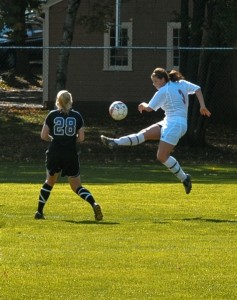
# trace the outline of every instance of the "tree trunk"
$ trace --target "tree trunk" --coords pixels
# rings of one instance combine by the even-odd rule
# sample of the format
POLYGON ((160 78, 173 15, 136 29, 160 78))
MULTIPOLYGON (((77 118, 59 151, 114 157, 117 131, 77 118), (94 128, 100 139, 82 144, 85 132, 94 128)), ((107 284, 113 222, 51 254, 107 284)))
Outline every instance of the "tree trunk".
MULTIPOLYGON (((26 3, 23 4, 25 5, 18 5, 18 8, 16 18, 17 22, 22 26, 19 26, 19 30, 18 31, 18 27, 15 32, 15 37, 16 45, 19 46, 25 46, 26 29, 25 22, 25 15, 26 3)), ((17 52, 16 67, 16 73, 18 74, 22 74, 26 77, 30 75, 30 67, 28 51, 27 49, 17 49, 16 54, 17 52)))
MULTIPOLYGON (((199 104, 197 99, 190 99, 189 109, 188 116, 188 130, 186 135, 186 139, 190 145, 195 146, 201 146, 205 144, 205 129, 203 125, 207 123, 201 121, 204 119, 200 115, 199 108, 199 104)), ((207 0, 193 0, 193 16, 191 30, 191 36, 190 47, 200 47, 202 43, 203 31, 203 25, 205 18, 205 12, 206 4, 207 0)), ((186 75, 187 79, 195 83, 198 83, 198 72, 200 64, 200 52, 196 50, 189 51, 187 67, 187 71, 186 75)))
MULTIPOLYGON (((181 14, 181 21, 180 40, 180 46, 183 47, 188 47, 189 45, 189 0, 181 0, 181 10, 180 8, 181 14)), ((180 55, 180 72, 185 75, 186 74, 187 62, 188 52, 183 50, 181 50, 180 55)))
MULTIPOLYGON (((205 134, 206 130, 209 120, 207 117, 203 117, 200 113, 200 106, 198 100, 193 97, 194 99, 191 100, 191 108, 192 106, 191 117, 189 118, 188 131, 188 138, 190 146, 204 146, 206 143, 205 138, 205 134)), ((210 103, 212 91, 212 88, 215 80, 214 75, 216 71, 215 69, 217 65, 210 63, 211 57, 211 53, 206 51, 201 54, 200 59, 199 69, 197 79, 199 83, 202 88, 202 90, 204 97, 206 106, 211 110, 210 103)))
MULTIPOLYGON (((191 25, 191 35, 189 47, 200 47, 202 43, 203 31, 203 25, 205 18, 205 9, 207 0, 193 0, 193 17, 191 25)), ((200 52, 196 50, 191 50, 188 55, 187 72, 186 76, 187 76, 190 81, 196 82, 197 78, 197 74, 199 63, 200 52)))
POLYGON ((68 64, 70 53, 70 47, 72 43, 73 37, 74 27, 79 6, 80 6, 81 0, 69 0, 63 29, 63 37, 60 45, 62 48, 60 49, 57 68, 56 79, 56 92, 65 88, 67 80, 67 72, 68 64))
MULTIPOLYGON (((20 4, 18 0, 8 0, 10 1, 1 0, 0 10, 2 11, 2 14, 5 24, 14 30, 12 37, 16 46, 25 46, 25 36, 26 32, 25 27, 25 11, 28 6, 28 1, 22 0, 20 4)), ((28 77, 30 70, 30 66, 29 61, 28 54, 27 50, 23 49, 16 49, 16 68, 15 70, 17 74, 21 74, 28 77)))

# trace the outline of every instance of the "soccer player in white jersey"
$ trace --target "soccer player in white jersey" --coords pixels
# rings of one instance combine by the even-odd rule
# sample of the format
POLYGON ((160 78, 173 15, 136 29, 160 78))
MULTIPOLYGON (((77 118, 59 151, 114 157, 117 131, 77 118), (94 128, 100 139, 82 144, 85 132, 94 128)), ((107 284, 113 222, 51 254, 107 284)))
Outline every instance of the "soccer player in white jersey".
POLYGON ((170 155, 172 151, 177 144, 179 140, 187 131, 187 120, 189 99, 188 94, 196 94, 198 100, 200 104, 200 111, 201 115, 209 117, 211 115, 210 111, 206 108, 202 92, 200 86, 194 84, 185 80, 183 76, 180 72, 173 70, 168 73, 164 68, 156 68, 151 75, 152 82, 157 91, 149 102, 150 103, 143 102, 138 105, 138 109, 141 114, 144 111, 149 112, 156 111, 160 108, 164 110, 165 116, 163 120, 148 127, 135 134, 132 134, 118 138, 113 139, 102 135, 101 138, 102 142, 111 149, 118 146, 135 146, 149 140, 160 140, 157 153, 157 159, 163 164, 183 183, 186 194, 189 194, 192 188, 191 176, 185 173, 176 159, 170 155))

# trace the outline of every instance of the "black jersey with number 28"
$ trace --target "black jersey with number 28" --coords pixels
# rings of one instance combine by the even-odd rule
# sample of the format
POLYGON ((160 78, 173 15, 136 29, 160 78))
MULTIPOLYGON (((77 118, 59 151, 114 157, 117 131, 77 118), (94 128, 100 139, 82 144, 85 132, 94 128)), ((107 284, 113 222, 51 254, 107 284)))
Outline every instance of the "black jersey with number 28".
POLYGON ((72 150, 76 149, 77 132, 80 128, 84 126, 84 121, 80 113, 72 109, 66 114, 59 110, 54 110, 50 111, 50 112, 46 118, 45 123, 50 129, 50 135, 54 138, 51 145, 53 148, 56 147, 62 148, 66 150, 72 150))

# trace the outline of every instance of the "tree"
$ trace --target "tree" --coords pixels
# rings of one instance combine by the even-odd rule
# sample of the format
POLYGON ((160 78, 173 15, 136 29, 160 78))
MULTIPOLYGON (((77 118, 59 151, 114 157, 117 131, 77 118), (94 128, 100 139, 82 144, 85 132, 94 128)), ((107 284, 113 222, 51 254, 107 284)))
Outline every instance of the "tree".
MULTIPOLYGON (((90 8, 90 11, 88 15, 81 16, 79 20, 79 24, 86 28, 86 29, 88 33, 95 32, 105 32, 108 28, 107 24, 112 23, 114 23, 115 19, 115 0, 111 1, 112 0, 100 0, 93 3, 92 4, 90 8)), ((130 1, 128 0, 123 0, 123 4, 126 1, 130 1)))
MULTIPOLYGON (((201 68, 204 68, 206 63, 208 66, 207 73, 207 79, 205 80, 202 78, 204 86, 206 90, 206 94, 209 99, 209 105, 213 112, 213 116, 214 120, 218 120, 226 123, 231 121, 236 122, 237 102, 237 88, 236 90, 237 82, 236 70, 237 66, 237 56, 236 51, 224 51, 214 51, 211 56, 207 51, 203 52, 200 61, 200 78, 201 76, 201 68)), ((235 47, 237 40, 237 4, 236 0, 217 1, 209 0, 207 3, 207 19, 206 24, 207 37, 206 35, 205 45, 215 47, 235 47)))
MULTIPOLYGON (((68 3, 63 29, 63 36, 60 44, 61 48, 60 49, 57 67, 56 76, 56 92, 65 88, 67 79, 67 70, 70 53, 70 47, 72 43, 73 37, 74 27, 76 20, 78 9, 82 0, 69 0, 68 3)), ((92 4, 91 10, 91 14, 84 16, 79 19, 79 23, 86 28, 88 32, 97 31, 102 31, 106 30, 106 24, 114 17, 114 13, 112 9, 114 7, 114 3, 112 4, 111 0, 99 0, 92 4)))
MULTIPOLYGON (((232 87, 237 86, 235 66, 237 62, 237 57, 235 52, 219 51, 213 51, 203 50, 202 52, 198 51, 190 51, 188 55, 187 64, 181 64, 181 70, 185 70, 185 76, 190 80, 198 83, 202 88, 208 108, 212 111, 213 119, 217 118, 219 112, 219 118, 223 115, 223 98, 228 99, 229 103, 232 107, 236 107, 236 95, 237 91, 232 87), (222 76, 223 72, 229 76, 222 76)), ((190 38, 190 43, 185 46, 198 47, 232 47, 236 44, 237 28, 236 22, 237 16, 237 4, 235 0, 193 0, 193 17, 191 21, 190 38)), ((205 145, 205 133, 209 120, 203 117, 199 113, 199 105, 197 101, 191 101, 189 109, 189 123, 186 139, 192 146, 200 146, 205 145)), ((181 4, 185 4, 183 0, 181 4)), ((185 8, 187 10, 187 2, 185 8)))
MULTIPOLYGON (((181 0, 180 15, 181 26, 180 35, 180 46, 183 47, 187 47, 187 46, 189 42, 189 25, 190 21, 189 14, 189 0, 181 0)), ((187 56, 188 52, 186 51, 181 51, 180 56, 180 71, 184 74, 186 74, 187 60, 187 56)))
MULTIPOLYGON (((0 24, 4 24, 13 30, 11 37, 13 39, 16 46, 25 46, 25 34, 26 30, 25 19, 25 14, 27 9, 38 9, 43 1, 37 0, 1 0, 0 5, 0 24)), ((17 48, 17 60, 16 71, 20 73, 24 72, 25 73, 29 73, 29 60, 26 51, 17 48)))
MULTIPOLYGON (((189 47, 200 47, 202 42, 203 32, 203 26, 205 18, 205 12, 206 0, 193 0, 193 13, 191 25, 190 36, 190 42, 189 47)), ((194 145, 202 145, 206 143, 202 140, 205 136, 205 128, 201 127, 198 121, 200 116, 197 104, 197 101, 190 101, 188 119, 188 131, 186 137, 189 144, 194 145)), ((194 50, 190 50, 187 55, 186 76, 189 80, 193 82, 197 82, 197 77, 199 67, 199 63, 200 53, 194 50)), ((204 117, 201 117, 203 121, 204 117)))
POLYGON ((65 89, 66 82, 67 78, 67 71, 68 63, 70 52, 70 47, 72 43, 73 37, 74 27, 79 6, 80 6, 81 0, 69 0, 68 3, 65 20, 63 28, 63 35, 60 46, 61 46, 59 56, 57 67, 56 82, 56 89, 57 93, 60 90, 65 89))

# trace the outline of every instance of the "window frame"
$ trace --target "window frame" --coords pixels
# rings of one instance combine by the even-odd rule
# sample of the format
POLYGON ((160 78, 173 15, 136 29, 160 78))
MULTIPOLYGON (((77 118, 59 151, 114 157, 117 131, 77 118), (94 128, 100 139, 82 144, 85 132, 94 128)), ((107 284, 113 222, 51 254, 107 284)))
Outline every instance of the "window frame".
MULTIPOLYGON (((126 65, 121 66, 121 65, 114 66, 110 64, 111 50, 112 49, 104 49, 104 57, 103 70, 106 71, 132 71, 132 49, 127 49, 127 54, 128 64, 126 65)), ((121 28, 123 29, 127 29, 128 33, 128 39, 127 43, 128 47, 132 47, 132 22, 122 22, 121 24, 121 28)), ((114 26, 116 24, 111 24, 108 28, 108 31, 104 33, 104 47, 110 47, 110 29, 112 25, 114 26)))
POLYGON ((174 40, 174 29, 178 29, 179 31, 179 35, 178 46, 180 46, 180 36, 181 22, 167 22, 167 55, 166 68, 169 70, 173 69, 178 70, 179 70, 180 64, 180 50, 177 51, 179 51, 179 55, 178 57, 179 63, 178 65, 174 65, 174 57, 175 57, 174 53, 174 49, 173 49, 175 46, 173 42, 174 40))

